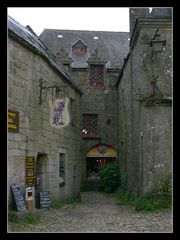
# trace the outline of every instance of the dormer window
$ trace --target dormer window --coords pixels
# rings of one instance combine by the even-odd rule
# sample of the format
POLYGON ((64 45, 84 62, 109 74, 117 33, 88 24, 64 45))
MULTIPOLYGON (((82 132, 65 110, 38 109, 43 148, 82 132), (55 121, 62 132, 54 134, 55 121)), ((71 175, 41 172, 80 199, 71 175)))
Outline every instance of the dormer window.
POLYGON ((75 42, 72 46, 72 51, 74 54, 81 55, 85 55, 87 52, 87 45, 81 40, 79 40, 75 42))

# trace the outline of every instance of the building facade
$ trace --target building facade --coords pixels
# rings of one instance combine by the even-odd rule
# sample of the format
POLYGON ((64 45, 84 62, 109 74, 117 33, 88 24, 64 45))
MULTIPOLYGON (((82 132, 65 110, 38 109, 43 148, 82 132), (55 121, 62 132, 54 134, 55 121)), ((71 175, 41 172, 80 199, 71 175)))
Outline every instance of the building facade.
POLYGON ((82 178, 86 177, 95 179, 99 177, 98 175, 102 164, 118 160, 117 129, 117 115, 116 110, 117 94, 115 85, 118 76, 123 64, 124 59, 127 55, 129 48, 129 32, 112 32, 90 31, 66 30, 45 29, 39 37, 43 43, 45 43, 55 56, 77 80, 83 91, 82 102, 82 140, 81 151, 83 160, 82 164, 82 178))
POLYGON ((124 63, 123 70, 119 77, 117 84, 118 96, 118 132, 119 137, 120 163, 122 182, 129 190, 141 195, 147 192, 161 192, 166 191, 171 188, 172 184, 172 8, 154 8, 150 14, 148 8, 130 8, 130 20, 131 32, 130 51, 127 58, 124 63), (150 42, 156 39, 154 35, 158 35, 158 40, 166 41, 161 52, 155 52, 150 42))
MULTIPOLYGON (((9 184, 18 183, 24 191, 27 184, 27 161, 31 158, 35 160, 35 177, 41 178, 40 185, 36 187, 33 192, 50 191, 53 200, 61 199, 71 196, 78 196, 80 192, 80 182, 86 178, 95 180, 99 178, 99 173, 102 165, 109 162, 119 161, 121 176, 121 182, 128 190, 140 195, 149 192, 163 192, 172 187, 172 8, 153 8, 151 13, 148 8, 130 8, 130 32, 111 32, 45 29, 38 38, 29 26, 25 28, 9 17, 8 25, 8 99, 9 118, 13 117, 13 114, 18 116, 14 125, 9 122, 9 131, 8 135, 9 145, 9 155, 8 168, 9 184), (164 44, 162 52, 154 52, 152 44, 156 37, 161 38, 164 44), (60 110, 64 106, 64 113, 60 110)), ((11 203, 11 194, 8 195, 11 203)))
POLYGON ((34 206, 38 208, 38 199, 40 191, 49 191, 50 193, 52 202, 57 200, 80 195, 81 159, 80 149, 81 141, 81 115, 82 93, 76 82, 62 65, 58 64, 48 49, 39 41, 37 36, 33 32, 30 27, 24 27, 10 17, 8 17, 8 192, 9 206, 12 203, 11 184, 18 184, 24 194, 26 187, 32 187, 33 195, 35 199, 34 206))

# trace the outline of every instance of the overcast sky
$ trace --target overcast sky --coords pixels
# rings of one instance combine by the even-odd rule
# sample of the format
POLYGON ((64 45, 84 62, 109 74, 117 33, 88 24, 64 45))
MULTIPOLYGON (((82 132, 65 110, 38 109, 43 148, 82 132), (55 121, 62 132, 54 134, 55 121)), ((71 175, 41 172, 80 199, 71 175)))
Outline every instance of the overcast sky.
POLYGON ((10 7, 6 10, 8 10, 8 14, 17 21, 23 26, 30 25, 31 27, 37 35, 40 35, 45 28, 56 29, 84 30, 106 31, 125 32, 129 32, 129 8, 111 7, 54 7, 42 7, 44 8, 36 7, 25 7, 27 8, 21 7, 16 7, 12 8, 10 7))

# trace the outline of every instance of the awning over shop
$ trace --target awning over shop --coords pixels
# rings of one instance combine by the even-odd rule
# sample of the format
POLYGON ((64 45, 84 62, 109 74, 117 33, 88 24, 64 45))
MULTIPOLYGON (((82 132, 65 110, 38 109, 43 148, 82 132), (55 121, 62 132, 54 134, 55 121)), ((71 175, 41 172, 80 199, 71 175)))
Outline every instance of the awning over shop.
POLYGON ((87 155, 87 157, 98 157, 96 158, 103 157, 117 157, 117 153, 115 149, 111 146, 107 144, 97 144, 93 146, 89 151, 87 155))

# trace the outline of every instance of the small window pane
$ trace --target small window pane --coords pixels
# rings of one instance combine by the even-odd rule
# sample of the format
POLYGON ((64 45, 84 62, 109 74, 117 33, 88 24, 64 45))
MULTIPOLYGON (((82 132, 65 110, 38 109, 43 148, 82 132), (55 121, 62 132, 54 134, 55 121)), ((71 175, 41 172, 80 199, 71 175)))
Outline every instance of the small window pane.
POLYGON ((82 122, 83 132, 83 136, 86 137, 93 137, 98 135, 98 115, 96 114, 83 114, 82 122))
POLYGON ((104 69, 103 65, 91 65, 90 68, 90 85, 93 86, 103 86, 104 76, 104 69))
POLYGON ((59 186, 64 186, 65 184, 65 154, 64 153, 60 153, 59 156, 59 186))
POLYGON ((76 108, 75 104, 76 104, 75 100, 71 98, 70 101, 70 109, 71 117, 70 115, 71 126, 75 126, 76 124, 76 108))

